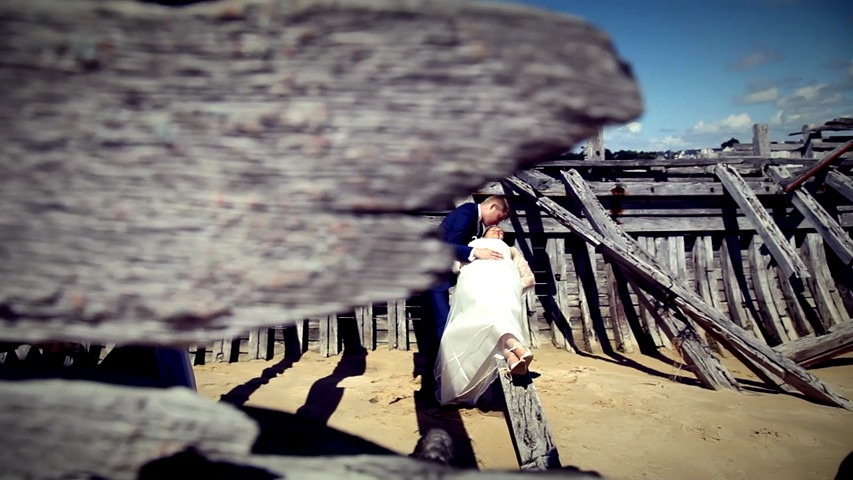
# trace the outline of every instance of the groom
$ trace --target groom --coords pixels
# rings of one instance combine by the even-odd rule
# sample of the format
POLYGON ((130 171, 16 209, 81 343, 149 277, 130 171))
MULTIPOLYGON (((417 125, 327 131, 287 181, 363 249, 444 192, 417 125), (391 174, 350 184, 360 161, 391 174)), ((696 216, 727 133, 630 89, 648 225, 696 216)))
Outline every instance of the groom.
MULTIPOLYGON (((438 229, 439 237, 454 248, 457 260, 467 262, 477 259, 491 259, 498 260, 503 257, 499 252, 484 248, 472 248, 467 245, 472 239, 481 236, 486 227, 498 224, 509 217, 510 210, 507 200, 502 196, 497 195, 486 198, 481 204, 468 203, 462 204, 445 217, 438 229)), ((425 372, 422 377, 422 390, 426 390, 433 394, 434 387, 433 368, 437 357, 438 345, 443 334, 449 313, 449 290, 456 280, 456 276, 448 272, 441 282, 423 294, 424 306, 425 333, 429 337, 424 349, 426 360, 425 372)))

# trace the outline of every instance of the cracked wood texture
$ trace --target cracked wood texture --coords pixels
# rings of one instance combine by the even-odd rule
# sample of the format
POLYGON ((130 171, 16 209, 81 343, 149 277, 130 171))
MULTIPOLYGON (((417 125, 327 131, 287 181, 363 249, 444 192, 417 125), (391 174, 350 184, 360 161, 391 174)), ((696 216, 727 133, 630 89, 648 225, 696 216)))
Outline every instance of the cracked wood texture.
POLYGON ((27 3, 0 2, 0 203, 0 339, 31 342, 57 340, 183 345, 214 340, 254 328, 322 315, 356 305, 399 298, 429 287, 452 262, 451 251, 432 236, 432 228, 404 212, 443 205, 487 182, 510 175, 517 168, 565 150, 609 124, 631 121, 642 112, 640 93, 628 66, 617 56, 608 36, 578 18, 515 5, 393 0, 213 2, 178 9, 143 3, 35 0, 27 3))

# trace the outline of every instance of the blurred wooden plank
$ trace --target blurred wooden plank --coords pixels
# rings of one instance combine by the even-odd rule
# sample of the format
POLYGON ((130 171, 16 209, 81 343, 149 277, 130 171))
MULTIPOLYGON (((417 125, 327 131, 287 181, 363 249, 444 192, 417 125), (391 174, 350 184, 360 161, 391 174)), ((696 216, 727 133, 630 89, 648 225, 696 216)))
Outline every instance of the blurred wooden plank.
POLYGON ((441 204, 530 164, 567 150, 603 126, 635 120, 643 110, 640 92, 630 70, 616 54, 609 37, 577 17, 522 6, 441 1, 408 3, 391 0, 246 1, 201 3, 174 9, 148 3, 32 0, 21 5, 0 1, 1 92, 0 117, 16 119, 0 129, 0 245, 0 300, 13 314, 0 316, 0 339, 136 342, 188 345, 350 309, 366 302, 404 298, 431 285, 453 260, 448 248, 408 212, 441 204), (144 34, 150 25, 157 26, 157 35, 144 34))

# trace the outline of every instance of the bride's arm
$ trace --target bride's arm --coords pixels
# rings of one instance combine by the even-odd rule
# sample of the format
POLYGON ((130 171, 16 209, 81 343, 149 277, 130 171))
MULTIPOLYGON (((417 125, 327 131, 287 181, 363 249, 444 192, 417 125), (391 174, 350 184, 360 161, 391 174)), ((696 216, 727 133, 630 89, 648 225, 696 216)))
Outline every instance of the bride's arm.
POLYGON ((520 251, 515 247, 511 247, 510 250, 512 259, 518 270, 521 277, 521 281, 524 289, 534 286, 535 282, 535 278, 533 273, 529 266, 528 262, 526 261, 520 251))

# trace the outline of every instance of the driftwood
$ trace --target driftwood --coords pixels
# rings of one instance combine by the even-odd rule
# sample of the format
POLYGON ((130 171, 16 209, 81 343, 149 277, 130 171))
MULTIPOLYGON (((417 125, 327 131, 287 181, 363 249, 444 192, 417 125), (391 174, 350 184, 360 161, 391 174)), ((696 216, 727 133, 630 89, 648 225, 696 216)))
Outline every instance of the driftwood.
POLYGON ((549 198, 542 197, 540 193, 516 177, 509 177, 506 182, 511 188, 528 197, 538 206, 563 224, 571 231, 616 261, 641 284, 652 285, 651 295, 662 289, 668 293, 662 300, 666 305, 673 305, 689 316, 707 332, 744 362, 746 366, 766 381, 778 378, 817 402, 853 410, 853 404, 807 371, 756 339, 683 285, 663 268, 637 252, 638 247, 634 245, 625 246, 594 231, 578 218, 549 198))
POLYGON ((0 202, 0 338, 33 341, 50 339, 187 344, 224 337, 257 327, 323 315, 356 305, 404 297, 431 284, 453 261, 448 248, 430 237, 430 228, 402 213, 435 206, 524 165, 563 151, 607 124, 632 120, 641 112, 640 94, 628 68, 615 54, 608 37, 578 18, 510 5, 414 1, 285 1, 212 3, 177 9, 135 2, 40 1, 0 4, 0 92, 0 202))

